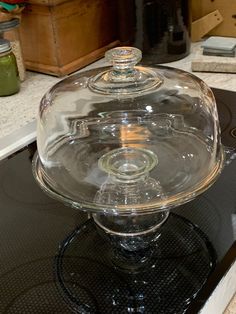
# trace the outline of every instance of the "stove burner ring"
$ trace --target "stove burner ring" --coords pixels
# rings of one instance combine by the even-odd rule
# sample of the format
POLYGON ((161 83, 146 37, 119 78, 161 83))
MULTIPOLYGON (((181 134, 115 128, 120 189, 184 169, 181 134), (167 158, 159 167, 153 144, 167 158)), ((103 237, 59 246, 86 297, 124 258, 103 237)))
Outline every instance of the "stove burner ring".
POLYGON ((235 138, 236 138, 236 127, 232 128, 230 131, 230 135, 235 138))
POLYGON ((171 313, 175 309, 175 314, 185 312, 190 302, 198 293, 215 267, 216 257, 214 249, 205 235, 200 229, 181 216, 171 213, 166 223, 162 226, 157 248, 153 258, 157 267, 150 268, 146 271, 134 274, 123 273, 114 268, 111 260, 112 252, 108 243, 99 235, 93 222, 89 220, 71 233, 61 244, 58 253, 55 257, 54 271, 58 289, 68 307, 76 313, 126 313, 128 308, 134 313, 140 313, 140 309, 144 307, 147 313, 171 313), (82 294, 83 290, 87 292, 86 296, 90 296, 90 300, 82 294))
POLYGON ((217 105, 219 116, 220 124, 222 133, 228 129, 231 124, 233 119, 232 114, 232 112, 230 108, 222 99, 218 99, 217 101, 217 105))

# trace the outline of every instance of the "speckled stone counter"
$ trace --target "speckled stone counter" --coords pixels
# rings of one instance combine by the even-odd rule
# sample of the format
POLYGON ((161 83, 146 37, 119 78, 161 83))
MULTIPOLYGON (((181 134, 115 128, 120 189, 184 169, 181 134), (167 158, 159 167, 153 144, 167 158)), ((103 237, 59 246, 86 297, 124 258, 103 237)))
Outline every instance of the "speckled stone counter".
POLYGON ((37 112, 39 103, 41 98, 46 91, 60 79, 54 77, 31 72, 27 72, 27 76, 25 81, 21 85, 21 89, 19 93, 11 96, 5 97, 0 98, 0 138, 5 136, 24 126, 35 119, 37 112))
POLYGON ((225 314, 236 314, 236 294, 232 299, 228 306, 227 307, 224 313, 225 314))
MULTIPOLYGON (((21 85, 21 89, 18 94, 7 97, 0 98, 0 159, 2 159, 33 141, 36 139, 36 118, 40 101, 45 92, 61 79, 58 78, 33 72, 27 72, 26 80, 21 85)), ((201 78, 210 86, 218 88, 236 91, 236 74, 194 72, 194 74, 201 78)), ((181 60, 166 64, 169 66, 179 68, 191 72, 191 60, 195 55, 199 44, 194 44, 190 55, 181 60)), ((92 67, 97 67, 105 64, 104 60, 100 60, 82 70, 86 70, 92 67)))
MULTIPOLYGON (((26 80, 21 83, 21 88, 19 93, 6 97, 0 97, 0 160, 3 159, 32 142, 36 139, 36 118, 38 114, 40 101, 43 96, 51 87, 62 79, 48 75, 26 71, 26 80)), ((100 60, 84 68, 83 70, 87 70, 94 67, 98 67, 104 65, 104 60, 100 60)))

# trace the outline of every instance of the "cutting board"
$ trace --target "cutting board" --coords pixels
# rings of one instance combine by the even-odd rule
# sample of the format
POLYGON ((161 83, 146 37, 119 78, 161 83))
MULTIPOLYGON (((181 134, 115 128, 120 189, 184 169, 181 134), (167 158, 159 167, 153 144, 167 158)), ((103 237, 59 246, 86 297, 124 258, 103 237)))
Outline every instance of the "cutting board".
POLYGON ((236 73, 236 57, 229 57, 209 56, 203 55, 203 48, 198 48, 196 51, 195 55, 193 57, 191 65, 192 67, 192 71, 201 72, 211 72, 230 73, 236 73))

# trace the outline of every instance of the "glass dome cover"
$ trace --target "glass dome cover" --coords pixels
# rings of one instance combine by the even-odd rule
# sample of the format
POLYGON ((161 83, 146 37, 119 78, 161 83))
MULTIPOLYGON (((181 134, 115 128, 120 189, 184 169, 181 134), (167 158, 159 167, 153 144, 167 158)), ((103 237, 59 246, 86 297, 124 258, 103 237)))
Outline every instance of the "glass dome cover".
POLYGON ((59 82, 46 93, 41 102, 37 130, 38 156, 35 161, 35 176, 44 190, 54 197, 73 207, 99 212, 126 214, 133 213, 142 214, 168 210, 173 207, 189 201, 205 190, 214 182, 222 167, 224 156, 220 138, 219 122, 215 100, 212 91, 203 81, 189 73, 179 70, 162 66, 143 67, 135 65, 141 58, 141 53, 137 48, 121 47, 108 51, 106 56, 113 66, 99 68, 76 74, 59 82))

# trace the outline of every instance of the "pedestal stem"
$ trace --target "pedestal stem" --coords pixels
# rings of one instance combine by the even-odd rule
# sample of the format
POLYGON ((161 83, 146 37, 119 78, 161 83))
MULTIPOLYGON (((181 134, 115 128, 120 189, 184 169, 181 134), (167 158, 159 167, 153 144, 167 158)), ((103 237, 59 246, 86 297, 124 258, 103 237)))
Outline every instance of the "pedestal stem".
POLYGON ((160 236, 159 227, 165 222, 169 214, 168 210, 152 214, 132 216, 121 215, 115 216, 100 214, 93 214, 93 218, 98 230, 99 234, 109 242, 111 246, 112 256, 112 260, 115 266, 121 270, 133 273, 141 271, 150 264, 153 251, 156 250, 156 242, 160 236))

